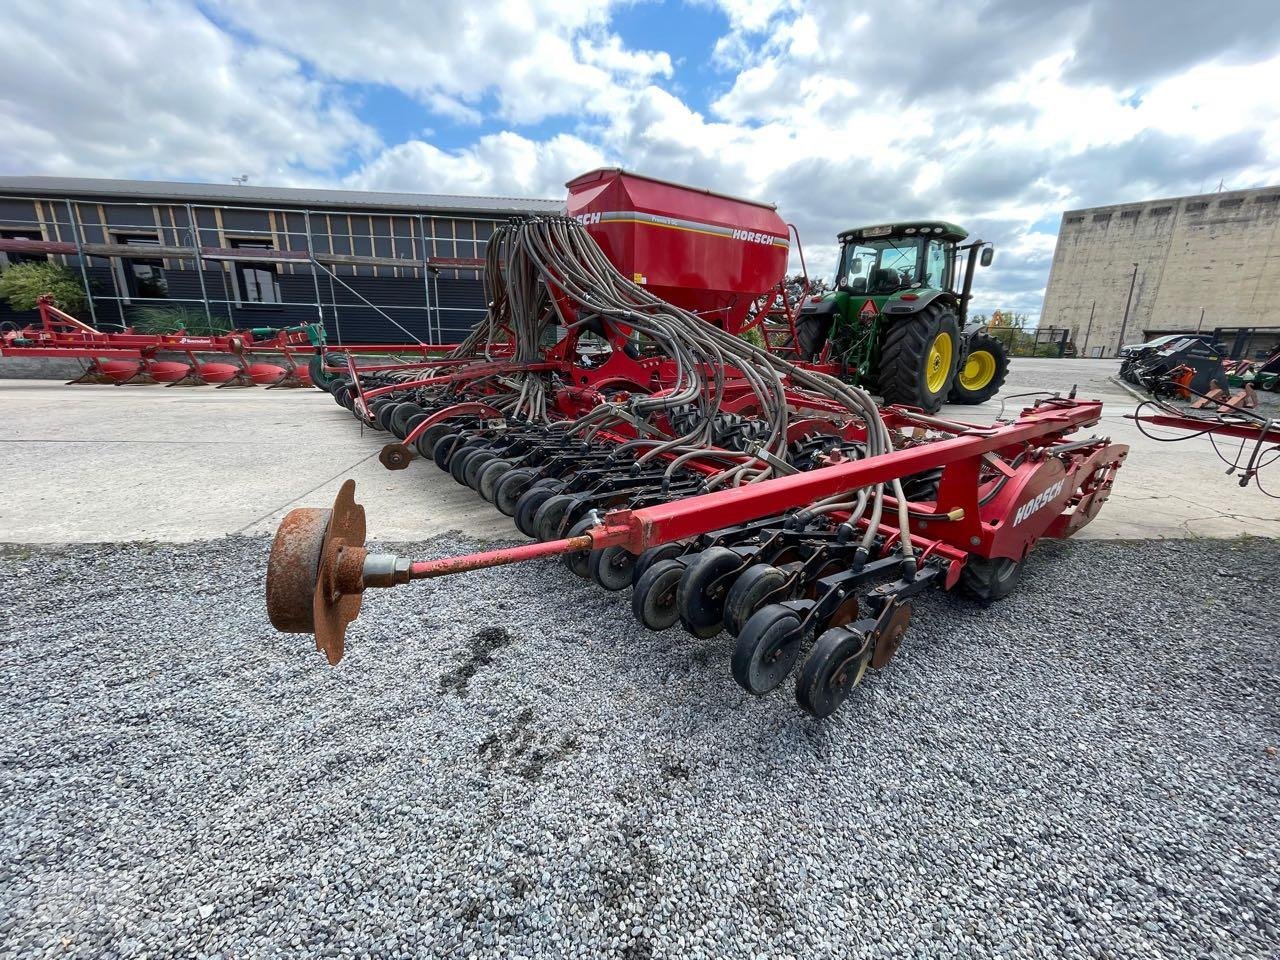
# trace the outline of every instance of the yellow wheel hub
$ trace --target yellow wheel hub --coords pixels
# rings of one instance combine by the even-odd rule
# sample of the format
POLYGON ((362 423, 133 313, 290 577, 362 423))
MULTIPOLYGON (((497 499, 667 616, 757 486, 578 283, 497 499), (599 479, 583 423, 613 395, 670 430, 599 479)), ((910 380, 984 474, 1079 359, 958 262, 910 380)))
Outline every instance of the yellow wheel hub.
POLYGON ((976 350, 968 355, 965 363, 958 376, 960 384, 964 389, 971 391, 977 391, 986 387, 994 378, 997 368, 997 361, 993 354, 985 350, 976 350))
POLYGON ((926 386, 931 393, 940 393, 945 386, 953 363, 954 348, 951 334, 942 331, 935 338, 929 348, 926 358, 926 386))

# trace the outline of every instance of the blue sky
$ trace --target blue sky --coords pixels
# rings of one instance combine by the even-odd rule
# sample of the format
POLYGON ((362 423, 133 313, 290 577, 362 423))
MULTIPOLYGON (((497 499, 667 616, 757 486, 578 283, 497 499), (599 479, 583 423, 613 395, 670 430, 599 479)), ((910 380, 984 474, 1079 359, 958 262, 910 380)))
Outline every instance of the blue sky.
POLYGON ((929 215, 954 220, 997 245, 997 266, 979 274, 979 308, 1038 312, 1063 209, 1280 182, 1280 9, 1273 0, 1232 0, 1230 15, 1210 16, 1191 0, 898 0, 890 5, 849 0, 701 0, 669 3, 622 0, 478 0, 464 5, 403 0, 116 0, 0 0, 6 28, 0 32, 0 172, 227 182, 244 173, 256 184, 562 198, 565 180, 604 163, 773 202, 800 227, 812 264, 831 265, 836 231, 856 223, 929 215))

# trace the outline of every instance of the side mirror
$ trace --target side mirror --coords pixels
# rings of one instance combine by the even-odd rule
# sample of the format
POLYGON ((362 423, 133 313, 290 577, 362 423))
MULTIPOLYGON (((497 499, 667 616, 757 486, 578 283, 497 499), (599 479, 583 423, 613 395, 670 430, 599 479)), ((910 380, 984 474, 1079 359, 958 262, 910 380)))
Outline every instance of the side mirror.
POLYGON ((861 257, 856 256, 851 259, 849 270, 854 273, 861 273, 863 268, 863 262, 861 257))
POLYGON ((990 266, 993 260, 994 252, 993 248, 989 246, 982 248, 979 261, 982 267, 986 267, 990 266))

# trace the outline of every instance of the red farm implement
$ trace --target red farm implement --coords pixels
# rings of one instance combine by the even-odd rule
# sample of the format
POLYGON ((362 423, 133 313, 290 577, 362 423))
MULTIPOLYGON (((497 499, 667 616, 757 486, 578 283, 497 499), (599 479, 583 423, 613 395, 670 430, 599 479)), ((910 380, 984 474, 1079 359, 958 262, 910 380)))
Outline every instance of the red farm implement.
MULTIPOLYGON (((347 355, 439 356, 453 349, 453 345, 409 344, 367 344, 341 347, 341 355, 325 354, 318 325, 233 331, 225 334, 193 335, 185 332, 151 333, 127 328, 120 332, 100 331, 57 308, 46 296, 37 301, 40 323, 0 332, 0 356, 13 357, 78 360, 84 364, 84 374, 70 382, 125 385, 161 383, 170 386, 214 385, 220 387, 301 387, 327 384, 333 370, 346 371, 347 355), (326 361, 342 365, 326 370, 326 361)), ((374 362, 369 369, 379 371, 383 365, 374 362)))
POLYGON ((788 231, 770 207, 606 170, 571 182, 568 217, 515 220, 494 234, 485 273, 490 319, 447 358, 370 371, 349 366, 328 388, 360 421, 400 438, 383 449, 383 464, 396 470, 427 458, 511 517, 533 544, 434 561, 419 561, 366 551, 364 514, 349 482, 331 509, 295 509, 282 521, 269 562, 266 603, 273 623, 284 632, 312 633, 330 662, 337 664, 365 591, 537 558, 558 557, 575 573, 611 591, 630 589, 634 616, 650 630, 679 625, 698 637, 733 636, 732 676, 756 695, 775 690, 801 661, 796 687, 799 704, 816 717, 833 712, 867 672, 890 661, 910 620, 913 599, 925 590, 960 588, 985 602, 1005 595, 1016 585, 1031 547, 1042 537, 1067 537, 1098 514, 1128 450, 1100 436, 1075 436, 1101 419, 1100 403, 1052 395, 1010 421, 978 426, 901 406, 879 407, 868 393, 835 377, 826 363, 796 363, 784 344, 755 345, 738 335, 769 304, 786 263, 788 231))

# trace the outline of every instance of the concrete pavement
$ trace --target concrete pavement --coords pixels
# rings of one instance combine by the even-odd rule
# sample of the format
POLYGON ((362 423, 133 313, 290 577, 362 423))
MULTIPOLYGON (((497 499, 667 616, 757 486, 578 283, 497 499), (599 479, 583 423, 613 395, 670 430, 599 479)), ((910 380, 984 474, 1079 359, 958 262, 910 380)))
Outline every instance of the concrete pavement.
MULTIPOLYGON (((0 381, 0 516, 0 542, 39 543, 141 540, 185 541, 239 534, 270 533, 286 511, 299 505, 328 505, 345 479, 354 477, 372 536, 381 540, 419 540, 452 530, 481 539, 510 539, 515 533, 510 521, 433 466, 419 462, 400 472, 387 472, 376 460, 387 434, 365 432, 325 394, 312 390, 70 386, 48 381, 0 381)), ((1122 414, 1132 412, 1136 401, 1110 380, 1117 361, 1016 359, 1004 394, 1079 386, 1079 395, 1104 399, 1108 411, 1096 431, 1131 445, 1132 452, 1101 515, 1079 535, 1092 538, 1233 537, 1248 534, 1280 537, 1280 504, 1228 477, 1206 437, 1165 444, 1144 438, 1122 414)), ((999 399, 982 406, 952 408, 953 415, 982 422, 1000 413, 999 399)), ((1006 413, 1029 401, 1009 400, 1006 413)))

